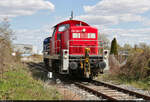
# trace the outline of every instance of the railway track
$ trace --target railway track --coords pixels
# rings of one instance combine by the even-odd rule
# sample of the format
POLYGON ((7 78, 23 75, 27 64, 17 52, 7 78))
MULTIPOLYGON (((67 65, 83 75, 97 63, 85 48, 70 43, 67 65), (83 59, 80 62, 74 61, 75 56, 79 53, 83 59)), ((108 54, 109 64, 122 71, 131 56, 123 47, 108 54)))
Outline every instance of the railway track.
MULTIPOLYGON (((132 91, 119 87, 115 85, 106 83, 101 81, 91 80, 86 80, 86 82, 77 80, 75 81, 70 81, 67 76, 67 78, 60 77, 60 75, 55 76, 60 79, 62 82, 68 80, 69 80, 69 83, 72 83, 78 87, 90 93, 91 93, 96 96, 106 100, 116 100, 114 101, 121 100, 150 100, 150 96, 145 95, 132 91)), ((43 64, 31 63, 29 63, 30 66, 35 67, 34 69, 36 68, 37 70, 45 72, 49 72, 47 70, 43 68, 44 66, 43 64)))
POLYGON ((35 63, 33 62, 29 62, 31 63, 27 63, 27 65, 32 67, 33 68, 29 70, 36 69, 43 72, 47 72, 49 71, 45 69, 44 66, 45 65, 35 63))
POLYGON ((150 96, 148 96, 132 91, 118 87, 114 85, 103 82, 92 80, 86 83, 87 84, 80 82, 75 82, 74 84, 80 88, 81 88, 97 96, 97 97, 101 97, 107 100, 116 100, 114 101, 121 100, 150 100, 150 96))

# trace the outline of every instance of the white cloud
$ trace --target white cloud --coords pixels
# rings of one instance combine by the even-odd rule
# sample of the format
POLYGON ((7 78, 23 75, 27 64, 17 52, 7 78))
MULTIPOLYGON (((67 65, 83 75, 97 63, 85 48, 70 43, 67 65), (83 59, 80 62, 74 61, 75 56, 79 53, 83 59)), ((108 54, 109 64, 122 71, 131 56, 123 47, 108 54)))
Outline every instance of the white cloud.
POLYGON ((150 10, 150 0, 103 0, 101 1, 95 5, 93 6, 84 6, 84 10, 88 13, 96 14, 109 15, 107 14, 111 15, 114 14, 112 15, 116 14, 114 15, 119 14, 128 14, 126 13, 140 14, 145 12, 149 10, 150 10))
POLYGON ((23 29, 15 30, 15 35, 17 39, 14 41, 13 42, 13 43, 18 44, 31 44, 37 47, 39 49, 37 50, 42 50, 43 42, 43 40, 47 37, 51 36, 53 31, 52 30, 50 27, 52 27, 47 25, 45 26, 40 29, 33 29, 31 30, 27 29, 23 29))
POLYGON ((118 19, 114 16, 108 16, 94 15, 82 15, 75 18, 78 19, 86 21, 91 24, 98 25, 96 24, 110 25, 114 24, 118 24, 118 19))
POLYGON ((146 43, 150 44, 149 39, 150 41, 150 28, 132 29, 133 28, 128 29, 120 28, 109 28, 114 26, 112 25, 118 25, 122 23, 135 22, 139 22, 144 25, 150 25, 150 19, 142 14, 147 12, 150 11, 150 0, 100 0, 96 5, 90 6, 84 6, 84 11, 87 13, 84 15, 82 15, 77 18, 81 18, 79 19, 84 20, 89 23, 96 26, 99 30, 100 33, 106 34, 109 39, 112 40, 114 36, 117 36, 117 39, 120 44, 128 43, 133 44, 141 42, 139 41, 143 41, 146 43))
POLYGON ((148 44, 150 44, 149 39, 150 41, 150 34, 149 36, 150 30, 150 28, 133 29, 123 29, 119 28, 121 29, 109 28, 106 27, 102 29, 99 29, 99 32, 105 34, 106 34, 107 37, 111 40, 112 40, 114 36, 117 36, 118 43, 122 45, 126 43, 132 44, 132 45, 140 43, 140 41, 142 41, 148 44))
POLYGON ((76 17, 76 19, 84 20, 85 21, 91 24, 98 25, 98 24, 100 25, 104 24, 102 25, 108 25, 106 26, 110 25, 108 26, 112 25, 116 25, 120 23, 121 22, 143 22, 144 25, 149 25, 150 23, 149 21, 149 23, 146 21, 150 20, 144 17, 142 17, 138 15, 127 14, 117 15, 110 15, 106 16, 102 15, 96 15, 88 14, 90 15, 86 14, 88 15, 81 15, 76 17))
POLYGON ((149 18, 142 16, 142 14, 148 11, 150 11, 150 0, 100 0, 96 5, 90 6, 85 6, 83 7, 86 14, 84 15, 79 16, 79 18, 81 18, 86 21, 87 21, 92 24, 98 24, 110 25, 114 25, 118 24, 122 22, 140 22, 145 25, 150 25, 150 21, 149 18))
POLYGON ((118 15, 118 19, 123 22, 137 22, 135 21, 140 22, 145 20, 145 18, 139 15, 129 14, 121 14, 123 15, 118 15))
POLYGON ((13 17, 25 15, 31 15, 35 13, 39 10, 45 9, 53 11, 55 7, 51 2, 43 0, 0 0, 0 17, 13 17))

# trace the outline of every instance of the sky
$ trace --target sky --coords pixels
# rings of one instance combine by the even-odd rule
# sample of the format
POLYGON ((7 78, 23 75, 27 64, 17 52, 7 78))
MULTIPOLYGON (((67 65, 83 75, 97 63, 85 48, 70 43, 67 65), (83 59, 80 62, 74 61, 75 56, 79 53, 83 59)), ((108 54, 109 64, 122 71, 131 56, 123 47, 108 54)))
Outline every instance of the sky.
POLYGON ((44 39, 52 34, 52 27, 58 23, 65 20, 69 20, 72 10, 74 13, 74 19, 79 20, 81 20, 98 29, 100 34, 104 34, 110 41, 115 37, 117 38, 117 42, 121 45, 123 45, 127 43, 132 45, 142 43, 150 44, 150 0, 0 0, 0 20, 1 20, 6 17, 8 17, 10 21, 11 27, 14 30, 16 39, 16 40, 12 42, 15 44, 31 44, 37 47, 39 51, 42 51, 42 43, 44 39))

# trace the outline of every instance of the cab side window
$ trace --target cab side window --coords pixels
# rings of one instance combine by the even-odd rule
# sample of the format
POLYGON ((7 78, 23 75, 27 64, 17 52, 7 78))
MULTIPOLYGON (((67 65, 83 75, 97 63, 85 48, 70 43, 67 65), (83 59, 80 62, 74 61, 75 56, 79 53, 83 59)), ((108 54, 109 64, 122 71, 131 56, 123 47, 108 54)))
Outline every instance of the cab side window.
POLYGON ((54 36, 56 32, 56 28, 55 27, 52 35, 53 36, 54 36))

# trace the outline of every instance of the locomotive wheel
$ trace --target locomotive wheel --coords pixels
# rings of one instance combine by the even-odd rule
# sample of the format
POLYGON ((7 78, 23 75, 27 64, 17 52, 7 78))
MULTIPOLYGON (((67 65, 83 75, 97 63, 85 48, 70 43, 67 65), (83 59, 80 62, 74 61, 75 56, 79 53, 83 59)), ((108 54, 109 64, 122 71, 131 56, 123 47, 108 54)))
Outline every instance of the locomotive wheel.
POLYGON ((93 74, 90 74, 89 79, 92 80, 93 80, 94 77, 93 74))
POLYGON ((56 73, 54 72, 56 72, 55 69, 55 62, 56 61, 52 60, 52 72, 56 73))
POLYGON ((48 71, 50 70, 49 63, 49 59, 44 59, 44 63, 45 67, 48 71))
POLYGON ((55 60, 52 60, 52 71, 56 73, 59 73, 59 61, 55 60))

